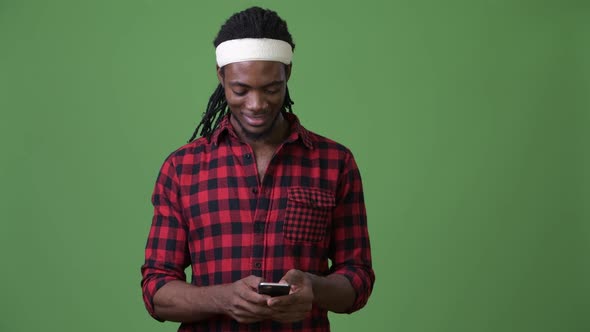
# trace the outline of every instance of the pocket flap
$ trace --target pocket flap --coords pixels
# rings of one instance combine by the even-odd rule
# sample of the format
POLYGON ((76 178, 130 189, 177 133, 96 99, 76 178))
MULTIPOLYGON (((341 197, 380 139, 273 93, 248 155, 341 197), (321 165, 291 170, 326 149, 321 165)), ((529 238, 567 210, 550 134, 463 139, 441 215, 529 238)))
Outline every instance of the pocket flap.
POLYGON ((288 200, 296 202, 310 206, 321 208, 329 208, 335 206, 335 197, 333 193, 329 191, 317 188, 299 187, 292 187, 288 189, 288 200))

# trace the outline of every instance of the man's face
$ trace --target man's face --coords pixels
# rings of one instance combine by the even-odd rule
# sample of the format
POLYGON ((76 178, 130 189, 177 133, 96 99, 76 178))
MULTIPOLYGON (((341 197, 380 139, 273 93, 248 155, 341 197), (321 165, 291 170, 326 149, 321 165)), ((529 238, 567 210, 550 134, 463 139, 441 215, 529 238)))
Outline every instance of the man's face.
POLYGON ((227 64, 222 70, 218 70, 218 77, 223 86, 230 111, 232 124, 237 131, 247 138, 253 140, 258 140, 270 137, 276 127, 277 122, 282 121, 281 111, 285 97, 287 81, 290 73, 290 68, 279 62, 271 61, 250 61, 227 64))

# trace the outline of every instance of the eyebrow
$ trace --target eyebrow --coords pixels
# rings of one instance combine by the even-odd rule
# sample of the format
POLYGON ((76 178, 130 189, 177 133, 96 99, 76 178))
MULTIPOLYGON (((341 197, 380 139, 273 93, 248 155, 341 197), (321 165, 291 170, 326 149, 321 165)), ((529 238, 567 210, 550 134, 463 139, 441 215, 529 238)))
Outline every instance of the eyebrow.
MULTIPOLYGON (((232 81, 228 83, 232 86, 238 86, 247 88, 251 88, 253 87, 245 83, 238 81, 232 81)), ((284 83, 286 81, 282 80, 276 80, 262 86, 261 88, 267 88, 275 85, 279 85, 284 83)))

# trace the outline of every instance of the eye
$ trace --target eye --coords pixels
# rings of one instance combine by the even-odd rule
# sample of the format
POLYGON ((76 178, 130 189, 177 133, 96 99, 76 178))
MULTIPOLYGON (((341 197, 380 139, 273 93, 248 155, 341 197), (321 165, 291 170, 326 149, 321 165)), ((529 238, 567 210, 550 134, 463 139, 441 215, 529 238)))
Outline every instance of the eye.
POLYGON ((281 90, 277 89, 273 89, 269 90, 265 90, 266 93, 271 95, 274 94, 278 93, 281 90))
POLYGON ((244 96, 247 92, 246 90, 242 90, 238 91, 232 90, 233 93, 238 96, 244 96))

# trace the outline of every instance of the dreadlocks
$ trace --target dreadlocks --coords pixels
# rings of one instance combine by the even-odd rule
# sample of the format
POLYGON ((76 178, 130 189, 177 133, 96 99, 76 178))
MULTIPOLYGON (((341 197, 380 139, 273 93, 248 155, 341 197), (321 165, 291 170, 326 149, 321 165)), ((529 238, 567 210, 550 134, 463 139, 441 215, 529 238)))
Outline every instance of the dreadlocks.
MULTIPOLYGON (((224 42, 229 40, 247 38, 266 38, 282 40, 290 44, 294 51, 295 46, 292 37, 288 30, 286 22, 278 16, 276 12, 258 7, 251 7, 230 17, 221 28, 213 43, 215 47, 224 42)), ((200 122, 188 142, 192 141, 200 134, 201 137, 205 137, 209 140, 213 132, 218 126, 222 119, 229 111, 223 87, 220 83, 218 85, 208 101, 207 107, 200 122)), ((292 113, 292 106, 294 103, 290 97, 288 87, 286 87, 286 92, 283 104, 283 110, 292 113)))

